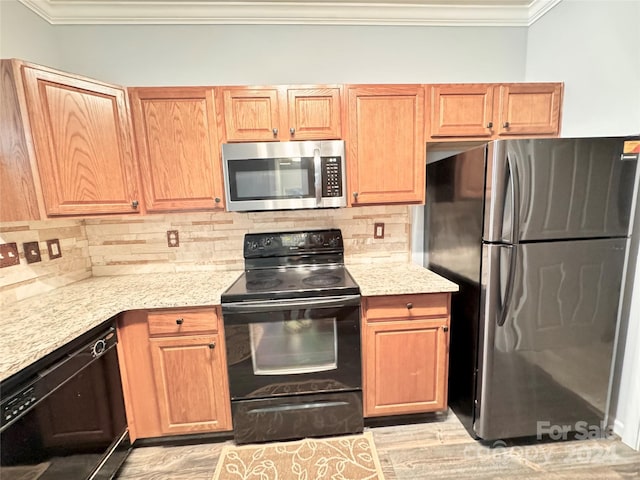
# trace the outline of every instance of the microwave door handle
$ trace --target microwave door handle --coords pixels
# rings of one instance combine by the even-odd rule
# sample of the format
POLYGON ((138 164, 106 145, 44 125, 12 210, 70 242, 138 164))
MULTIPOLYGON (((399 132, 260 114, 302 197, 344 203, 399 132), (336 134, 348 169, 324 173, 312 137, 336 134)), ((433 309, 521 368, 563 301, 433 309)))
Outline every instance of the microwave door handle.
POLYGON ((322 192, 322 177, 321 164, 320 149, 316 148, 314 151, 314 172, 316 204, 317 206, 321 206, 322 198, 321 196, 322 192))

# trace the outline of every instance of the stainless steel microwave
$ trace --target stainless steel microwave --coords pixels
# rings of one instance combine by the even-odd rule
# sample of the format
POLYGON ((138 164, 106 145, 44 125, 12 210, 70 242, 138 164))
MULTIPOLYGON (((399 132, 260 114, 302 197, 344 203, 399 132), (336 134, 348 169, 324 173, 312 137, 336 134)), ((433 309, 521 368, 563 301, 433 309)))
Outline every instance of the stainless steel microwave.
POLYGON ((227 211, 247 211, 346 207, 345 154, 344 141, 293 141, 291 142, 268 142, 223 144, 222 151, 227 211))

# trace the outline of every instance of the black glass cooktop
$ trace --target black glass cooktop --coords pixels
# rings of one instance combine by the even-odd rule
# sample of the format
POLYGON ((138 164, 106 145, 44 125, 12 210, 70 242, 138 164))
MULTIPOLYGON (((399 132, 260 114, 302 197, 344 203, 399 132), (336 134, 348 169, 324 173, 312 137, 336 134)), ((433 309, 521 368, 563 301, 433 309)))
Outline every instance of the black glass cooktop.
POLYGON ((322 296, 359 294, 359 288, 349 273, 343 265, 315 265, 311 266, 268 268, 244 272, 222 295, 221 299, 223 303, 250 300, 296 298, 322 296))
POLYGON ((221 296, 222 303, 256 300, 280 299, 359 294, 359 288, 344 266, 344 247, 341 231, 337 228, 320 230, 246 234, 244 238, 244 249, 245 271, 221 296))

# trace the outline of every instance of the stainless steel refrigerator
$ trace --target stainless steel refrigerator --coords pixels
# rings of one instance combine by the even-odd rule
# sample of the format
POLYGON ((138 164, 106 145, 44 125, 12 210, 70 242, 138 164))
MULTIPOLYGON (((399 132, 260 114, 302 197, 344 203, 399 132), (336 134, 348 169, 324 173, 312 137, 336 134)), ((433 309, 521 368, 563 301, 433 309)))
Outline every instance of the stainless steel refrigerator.
POLYGON ((425 265, 461 285, 459 294, 453 295, 449 379, 449 404, 473 436, 486 440, 554 434, 562 430, 596 433, 604 420, 635 179, 636 157, 623 155, 623 138, 586 138, 582 139, 534 139, 497 141, 427 165, 427 199, 425 211, 425 265))

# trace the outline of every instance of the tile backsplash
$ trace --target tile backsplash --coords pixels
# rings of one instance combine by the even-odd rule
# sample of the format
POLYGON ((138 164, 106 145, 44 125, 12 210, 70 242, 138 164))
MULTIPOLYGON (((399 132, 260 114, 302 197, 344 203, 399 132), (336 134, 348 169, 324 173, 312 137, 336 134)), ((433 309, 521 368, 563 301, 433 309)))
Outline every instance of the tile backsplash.
POLYGON ((0 269, 0 305, 10 303, 54 289, 91 276, 203 270, 239 270, 243 268, 242 243, 244 234, 250 232, 287 231, 328 228, 340 228, 343 232, 346 263, 401 262, 410 260, 410 215, 408 206, 373 206, 353 208, 239 213, 215 212, 158 214, 143 216, 120 216, 93 218, 0 223, 0 243, 18 243, 21 264, 0 269), (22 243, 38 241, 42 262, 26 264, 22 243), (59 238, 62 257, 50 260, 46 241, 59 238), (167 243, 167 231, 178 231, 179 243, 177 247, 169 247, 167 243), (384 223, 385 239, 374 239, 374 225, 377 221, 384 223))
POLYGON ((19 265, 2 268, 0 272, 0 306, 25 298, 40 294, 91 276, 91 262, 89 257, 88 242, 84 222, 76 219, 0 223, 0 243, 17 243, 20 259, 19 265), (27 242, 37 242, 40 252, 41 262, 28 264, 25 259, 23 244, 27 242), (59 239, 61 258, 50 259, 47 247, 47 240, 59 239))
POLYGON ((355 208, 267 212, 229 213, 224 212, 151 215, 140 217, 126 216, 85 220, 93 273, 94 276, 155 272, 167 272, 197 270, 239 270, 243 268, 243 237, 245 233, 330 228, 340 228, 343 232, 346 262, 359 263, 375 261, 409 261, 410 222, 409 208, 405 206, 378 206, 355 208), (375 222, 385 222, 385 239, 373 239, 375 222), (169 247, 167 243, 167 231, 178 231, 179 247, 169 247))

